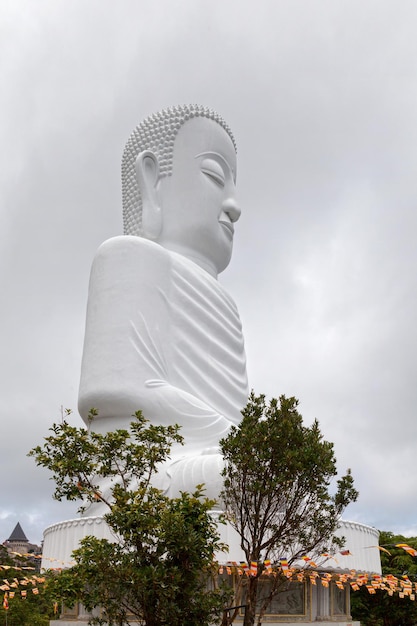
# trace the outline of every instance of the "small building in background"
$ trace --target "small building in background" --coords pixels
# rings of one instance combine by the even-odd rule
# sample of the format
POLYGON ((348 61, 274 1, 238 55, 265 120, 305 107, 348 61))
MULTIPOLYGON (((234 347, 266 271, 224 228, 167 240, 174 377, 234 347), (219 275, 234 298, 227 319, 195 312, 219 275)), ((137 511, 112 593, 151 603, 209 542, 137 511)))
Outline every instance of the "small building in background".
POLYGON ((14 560, 22 558, 22 557, 28 559, 39 572, 40 566, 42 550, 41 546, 29 542, 19 522, 16 525, 9 538, 3 542, 3 545, 6 549, 10 557, 14 560))

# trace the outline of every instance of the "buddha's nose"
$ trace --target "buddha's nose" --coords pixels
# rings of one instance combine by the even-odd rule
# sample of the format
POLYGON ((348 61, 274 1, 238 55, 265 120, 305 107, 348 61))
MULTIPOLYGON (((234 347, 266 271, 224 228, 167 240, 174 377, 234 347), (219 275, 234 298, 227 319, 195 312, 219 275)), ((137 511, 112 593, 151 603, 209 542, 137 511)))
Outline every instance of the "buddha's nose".
POLYGON ((235 222, 240 218, 241 210, 235 198, 229 197, 224 201, 222 206, 223 210, 228 216, 233 224, 235 222))

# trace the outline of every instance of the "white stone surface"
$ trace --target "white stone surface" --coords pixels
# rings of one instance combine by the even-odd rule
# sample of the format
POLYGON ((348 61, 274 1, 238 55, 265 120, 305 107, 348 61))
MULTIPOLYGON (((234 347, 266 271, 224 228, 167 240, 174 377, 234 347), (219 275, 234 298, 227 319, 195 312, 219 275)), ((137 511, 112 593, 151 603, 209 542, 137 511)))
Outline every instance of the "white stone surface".
POLYGON ((128 426, 134 412, 140 408, 152 422, 166 424, 179 423, 188 449, 199 452, 216 445, 219 439, 227 433, 230 425, 239 423, 241 410, 247 401, 247 383, 243 340, 240 322, 235 304, 216 279, 187 258, 166 250, 156 243, 134 236, 120 236, 107 241, 101 246, 94 260, 91 276, 79 401, 80 412, 85 420, 91 407, 98 409, 99 415, 93 425, 96 431, 128 426))
MULTIPOLYGON (((133 134, 127 145, 123 162, 125 230, 141 235, 116 237, 105 242, 98 250, 91 273, 78 409, 85 422, 92 407, 99 411, 91 427, 100 432, 127 427, 135 411, 140 410, 154 424, 180 424, 186 446, 173 449, 172 460, 158 474, 158 484, 169 496, 177 496, 180 490, 192 491, 198 483, 205 483, 209 497, 218 498, 220 458, 217 453, 218 442, 241 417, 240 412, 247 402, 248 388, 242 331, 236 305, 217 280, 217 276, 230 263, 235 224, 241 214, 236 199, 236 152, 233 138, 227 126, 216 113, 197 107, 187 107, 159 114, 133 134)), ((104 510, 99 504, 89 509, 89 514, 103 514, 104 510)))
MULTIPOLYGON (((381 565, 379 547, 379 531, 375 528, 361 523, 344 520, 340 520, 340 526, 335 535, 339 537, 345 537, 344 545, 341 551, 329 557, 322 557, 314 558, 314 562, 318 565, 318 569, 339 571, 354 570, 362 572, 381 574, 381 565), (345 551, 349 551, 347 555, 341 554, 345 551)), ((305 567, 305 562, 301 560, 294 564, 299 567, 305 567)))
MULTIPOLYGON (((44 532, 43 557, 41 565, 42 569, 49 569, 70 567, 72 560, 72 551, 76 549, 83 538, 90 535, 100 538, 105 538, 111 541, 117 540, 101 516, 89 516, 62 521, 47 527, 44 532)), ((215 556, 221 563, 230 559, 239 561, 245 559, 240 547, 240 543, 238 535, 230 525, 219 524, 219 531, 222 542, 230 546, 230 552, 226 554, 219 552, 215 556)), ((219 516, 219 511, 213 510, 212 514, 215 519, 219 516)))
POLYGON ((326 565, 332 566, 336 569, 354 569, 359 571, 370 572, 381 574, 381 569, 380 552, 378 547, 379 543, 379 532, 376 528, 357 522, 342 520, 340 528, 336 534, 345 537, 345 547, 352 554, 344 556, 342 555, 337 555, 337 562, 331 559, 326 565))
POLYGON ((105 522, 102 517, 85 517, 81 518, 76 518, 59 522, 48 527, 44 530, 43 556, 41 565, 42 569, 50 569, 70 567, 72 560, 72 551, 77 548, 80 542, 84 537, 92 535, 98 538, 105 538, 111 540, 115 540, 114 536, 105 522))
MULTIPOLYGON (((71 553, 85 536, 90 535, 115 541, 116 539, 101 517, 92 516, 63 521, 50 526, 44 531, 44 539, 42 568, 68 567, 72 560, 71 553)), ((317 560, 317 564, 323 569, 336 570, 355 570, 364 572, 381 574, 381 566, 378 545, 379 532, 374 528, 360 523, 342 520, 340 529, 337 534, 346 538, 345 546, 352 554, 348 556, 337 554, 334 558, 317 560)), ((239 536, 230 525, 219 524, 220 540, 230 546, 228 554, 220 553, 215 555, 220 562, 235 561, 244 561, 245 557, 241 550, 239 536)), ((215 519, 219 515, 219 511, 211 511, 215 519)))

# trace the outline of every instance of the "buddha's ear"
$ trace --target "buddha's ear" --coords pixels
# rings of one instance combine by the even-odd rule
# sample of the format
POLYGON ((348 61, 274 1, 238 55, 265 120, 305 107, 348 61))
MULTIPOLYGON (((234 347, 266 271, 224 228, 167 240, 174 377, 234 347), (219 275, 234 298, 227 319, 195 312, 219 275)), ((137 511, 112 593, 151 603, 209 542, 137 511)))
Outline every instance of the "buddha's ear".
POLYGON ((157 193, 157 184, 159 180, 159 164, 156 156, 151 150, 146 150, 138 154, 135 165, 136 176, 142 199, 142 228, 144 237, 153 240, 157 239, 161 232, 162 228, 162 213, 159 205, 157 193))

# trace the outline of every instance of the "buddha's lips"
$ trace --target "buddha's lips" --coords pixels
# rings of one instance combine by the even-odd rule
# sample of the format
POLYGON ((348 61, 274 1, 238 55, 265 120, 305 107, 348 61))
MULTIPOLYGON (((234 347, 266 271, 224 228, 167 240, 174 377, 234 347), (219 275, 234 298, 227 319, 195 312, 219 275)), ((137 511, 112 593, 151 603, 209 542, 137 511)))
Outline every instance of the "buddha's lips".
POLYGON ((233 223, 224 221, 220 221, 219 223, 224 227, 233 235, 234 233, 234 228, 233 223))

